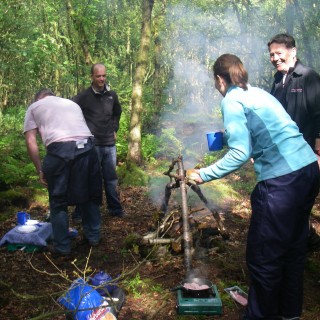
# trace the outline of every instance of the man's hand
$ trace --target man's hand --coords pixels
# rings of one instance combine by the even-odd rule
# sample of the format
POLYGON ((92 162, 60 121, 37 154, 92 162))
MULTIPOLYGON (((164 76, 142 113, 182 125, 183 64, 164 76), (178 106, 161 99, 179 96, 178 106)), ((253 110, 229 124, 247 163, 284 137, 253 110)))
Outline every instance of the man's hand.
POLYGON ((199 184, 203 183, 204 182, 201 177, 199 173, 199 169, 189 169, 187 170, 186 171, 186 178, 194 181, 198 183, 199 184))
POLYGON ((48 186, 47 182, 44 176, 44 174, 41 170, 39 173, 39 182, 46 187, 48 186))
POLYGON ((26 132, 25 135, 26 144, 29 156, 33 163, 39 175, 39 182, 43 185, 47 187, 47 183, 44 177, 43 173, 41 169, 41 161, 38 146, 36 137, 38 132, 37 129, 33 129, 26 132))

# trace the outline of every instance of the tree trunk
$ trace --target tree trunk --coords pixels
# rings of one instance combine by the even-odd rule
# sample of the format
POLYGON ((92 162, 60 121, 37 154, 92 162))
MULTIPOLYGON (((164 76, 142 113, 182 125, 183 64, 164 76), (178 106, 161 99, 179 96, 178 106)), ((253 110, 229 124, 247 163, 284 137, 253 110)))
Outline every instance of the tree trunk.
POLYGON ((154 36, 153 34, 154 40, 154 70, 153 93, 153 97, 154 110, 155 110, 152 123, 150 124, 154 127, 149 129, 150 132, 157 130, 157 124, 159 123, 159 119, 161 114, 163 103, 163 86, 164 78, 163 71, 161 67, 160 59, 161 49, 161 42, 159 33, 161 20, 165 14, 166 10, 166 4, 167 4, 166 0, 162 0, 162 9, 159 15, 154 18, 154 36))
POLYGON ((286 30, 288 34, 292 35, 293 33, 294 21, 293 16, 294 18, 294 8, 293 1, 291 0, 286 0, 286 9, 285 13, 286 19, 286 30))
POLYGON ((151 39, 151 18, 154 1, 152 0, 143 0, 142 13, 142 27, 140 43, 137 60, 137 66, 135 72, 133 83, 132 102, 132 107, 130 123, 129 142, 127 160, 138 164, 142 164, 141 130, 142 124, 142 114, 143 108, 142 104, 143 82, 146 72, 148 61, 148 57, 151 39))
POLYGON ((305 24, 304 21, 303 11, 297 0, 293 0, 293 5, 294 3, 297 19, 295 20, 299 21, 300 27, 302 32, 301 32, 303 39, 303 45, 305 49, 304 51, 305 53, 305 61, 308 61, 308 66, 313 67, 313 59, 311 45, 309 35, 309 33, 305 24))
POLYGON ((66 0, 66 4, 68 19, 68 21, 72 21, 74 29, 75 29, 81 42, 78 45, 78 49, 82 48, 83 55, 83 59, 85 64, 88 65, 92 64, 92 60, 91 55, 89 49, 89 38, 85 30, 83 23, 76 15, 73 8, 72 3, 70 0, 66 0))

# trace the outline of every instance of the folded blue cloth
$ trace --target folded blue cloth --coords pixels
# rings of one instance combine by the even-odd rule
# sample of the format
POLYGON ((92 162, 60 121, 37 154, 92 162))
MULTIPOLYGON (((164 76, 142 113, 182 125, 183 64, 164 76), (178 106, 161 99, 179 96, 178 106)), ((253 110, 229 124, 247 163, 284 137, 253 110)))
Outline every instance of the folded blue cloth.
POLYGON ((17 231, 20 226, 17 226, 12 229, 4 235, 0 242, 0 246, 4 245, 5 243, 24 244, 30 244, 40 246, 46 246, 47 242, 46 241, 52 238, 52 227, 51 223, 45 222, 41 222, 35 225, 38 229, 33 232, 29 233, 21 233, 17 231))

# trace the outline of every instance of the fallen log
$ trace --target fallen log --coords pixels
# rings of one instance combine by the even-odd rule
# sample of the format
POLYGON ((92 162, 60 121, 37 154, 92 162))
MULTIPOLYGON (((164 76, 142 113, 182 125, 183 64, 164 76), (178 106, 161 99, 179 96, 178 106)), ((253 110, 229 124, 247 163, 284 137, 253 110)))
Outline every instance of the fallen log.
POLYGON ((177 240, 173 238, 156 238, 150 239, 146 238, 142 238, 141 243, 144 244, 169 244, 175 241, 177 240))

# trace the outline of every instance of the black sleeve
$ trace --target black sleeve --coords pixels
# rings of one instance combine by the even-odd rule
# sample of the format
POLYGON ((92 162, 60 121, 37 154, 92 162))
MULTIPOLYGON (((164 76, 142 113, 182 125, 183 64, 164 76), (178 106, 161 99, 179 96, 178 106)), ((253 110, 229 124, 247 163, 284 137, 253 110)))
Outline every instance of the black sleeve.
POLYGON ((314 122, 315 137, 320 139, 320 77, 316 72, 312 71, 307 75, 306 80, 305 86, 307 101, 307 105, 308 111, 311 115, 314 122))
POLYGON ((113 94, 114 100, 113 111, 113 115, 114 129, 116 133, 119 129, 120 117, 121 117, 122 109, 117 95, 114 91, 113 94))

